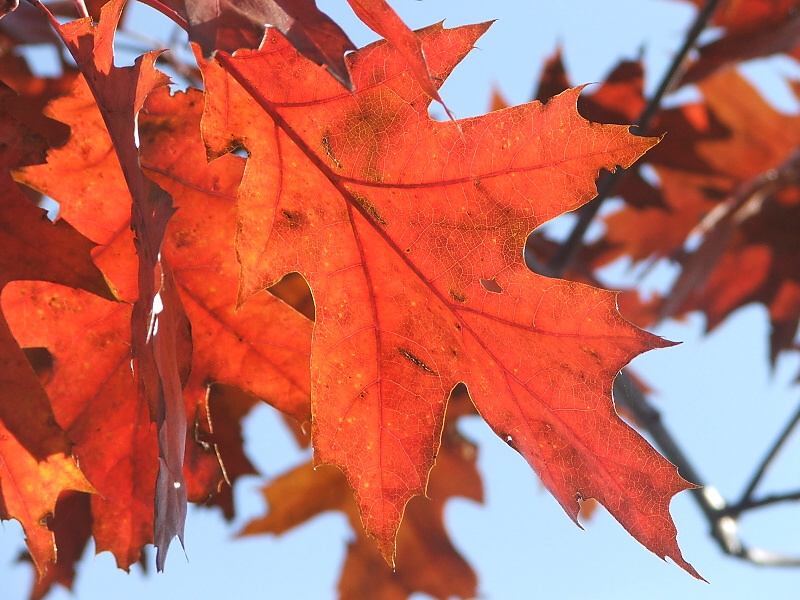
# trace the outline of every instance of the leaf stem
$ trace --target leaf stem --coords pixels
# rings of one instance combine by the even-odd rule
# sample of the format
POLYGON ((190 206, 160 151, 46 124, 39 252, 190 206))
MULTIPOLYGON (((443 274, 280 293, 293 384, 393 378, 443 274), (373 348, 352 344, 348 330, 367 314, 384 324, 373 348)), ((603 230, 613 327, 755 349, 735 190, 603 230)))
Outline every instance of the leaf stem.
POLYGON ((51 25, 55 30, 55 31, 63 41, 63 37, 61 36, 59 28, 60 24, 49 9, 39 0, 27 0, 32 6, 40 11, 49 21, 51 25))
POLYGON ((175 10, 164 4, 158 0, 139 0, 139 2, 152 8, 165 15, 183 29, 188 31, 189 24, 184 16, 183 16, 175 10))
POLYGON ((75 5, 80 17, 81 18, 85 18, 90 16, 84 0, 73 0, 73 4, 75 5))
MULTIPOLYGON (((612 173, 604 173, 598 183, 598 194, 592 201, 582 207, 578 212, 579 217, 566 241, 562 243, 547 265, 547 275, 559 278, 575 259, 581 247, 586 231, 605 200, 612 195, 619 183, 628 171, 619 167, 612 173)), ((707 0, 706 4, 698 13, 679 50, 673 58, 669 68, 662 78, 656 91, 648 102, 634 127, 640 132, 646 132, 659 109, 664 96, 670 91, 679 77, 686 58, 694 46, 699 36, 706 27, 721 0, 707 0)))

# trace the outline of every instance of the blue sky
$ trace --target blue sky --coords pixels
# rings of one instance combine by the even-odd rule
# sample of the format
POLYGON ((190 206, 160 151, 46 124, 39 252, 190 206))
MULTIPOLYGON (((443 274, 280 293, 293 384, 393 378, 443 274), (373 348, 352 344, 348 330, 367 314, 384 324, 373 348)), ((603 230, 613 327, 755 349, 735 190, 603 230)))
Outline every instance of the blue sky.
MULTIPOLYGON (((464 422, 462 431, 478 443, 486 490, 486 504, 456 499, 448 505, 446 519, 454 540, 479 573, 481 598, 496 600, 585 597, 604 598, 697 599, 795 598, 800 587, 800 570, 755 567, 722 555, 708 534, 708 526, 688 493, 681 494, 671 504, 683 553, 710 583, 701 583, 640 547, 605 511, 598 511, 582 530, 574 526, 520 458, 474 417, 464 422)), ((559 0, 514 1, 396 0, 392 3, 413 28, 445 19, 445 26, 498 19, 442 89, 442 96, 457 118, 486 112, 493 84, 514 104, 528 101, 544 59, 560 43, 573 83, 599 82, 619 58, 634 58, 643 52, 650 89, 656 84, 695 12, 687 3, 665 0, 559 0)), ((768 368, 766 311, 755 306, 743 309, 710 336, 702 336, 703 318, 665 324, 655 332, 683 345, 649 353, 633 362, 636 372, 656 390, 653 401, 701 474, 728 499, 736 499, 754 466, 797 405, 798 389, 791 385, 800 367, 797 356, 783 358, 772 372, 768 368)), ((105 598, 134 599, 290 598, 300 600, 332 600, 349 530, 342 515, 328 514, 279 538, 264 536, 231 541, 232 534, 247 520, 264 512, 257 479, 251 477, 237 488, 239 516, 233 525, 226 525, 215 511, 191 509, 186 532, 186 557, 176 542, 171 549, 164 574, 143 576, 138 565, 130 576, 115 569, 111 555, 86 556, 72 596, 60 589, 49 596, 52 600, 105 598)), ((246 425, 250 452, 264 474, 272 477, 308 457, 297 451, 269 408, 263 407, 246 425)), ((792 507, 768 510, 742 520, 742 536, 751 544, 800 556, 800 521, 792 507)), ((28 566, 12 564, 21 547, 22 534, 16 522, 0 524, 0 587, 3 600, 25 599, 31 575, 28 566)), ((768 61, 747 69, 748 75, 764 84, 785 110, 796 110, 780 81, 787 68, 784 62, 768 61)), ((796 458, 800 443, 793 439, 766 484, 777 491, 797 488, 796 458)), ((327 0, 318 4, 339 22, 359 46, 376 37, 351 16, 344 0, 327 0)), ((137 5, 132 25, 157 30, 154 13, 137 5)))

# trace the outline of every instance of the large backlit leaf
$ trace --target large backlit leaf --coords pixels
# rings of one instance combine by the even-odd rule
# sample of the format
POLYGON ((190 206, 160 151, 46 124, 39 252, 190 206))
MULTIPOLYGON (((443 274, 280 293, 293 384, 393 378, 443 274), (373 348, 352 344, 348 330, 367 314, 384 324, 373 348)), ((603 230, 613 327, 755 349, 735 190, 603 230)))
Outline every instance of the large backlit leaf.
MULTIPOLYGON (((202 64, 207 89, 203 131, 212 157, 245 145, 250 155, 238 197, 239 217, 237 250, 242 267, 241 302, 293 270, 301 273, 311 285, 317 309, 311 356, 313 432, 316 461, 340 466, 355 493, 363 522, 388 561, 393 561, 395 535, 408 499, 423 492, 439 446, 447 397, 458 381, 465 381, 477 409, 499 436, 524 455, 568 514, 576 520, 581 498, 597 497, 643 545, 697 575, 678 550, 668 505, 674 494, 691 486, 615 413, 610 396, 613 377, 634 355, 667 343, 629 325, 616 311, 614 294, 574 283, 541 277, 526 270, 521 252, 528 233, 548 219, 582 205, 594 195, 598 170, 631 165, 655 140, 632 137, 624 126, 590 124, 575 111, 579 90, 569 90, 544 106, 534 103, 456 122, 436 122, 427 115, 430 97, 409 72, 406 58, 388 43, 378 43, 349 56, 355 91, 347 94, 296 53, 280 35, 271 32, 261 53, 217 54, 220 65, 202 64)), ((446 30, 437 25, 418 33, 433 79, 439 86, 488 25, 446 30)))

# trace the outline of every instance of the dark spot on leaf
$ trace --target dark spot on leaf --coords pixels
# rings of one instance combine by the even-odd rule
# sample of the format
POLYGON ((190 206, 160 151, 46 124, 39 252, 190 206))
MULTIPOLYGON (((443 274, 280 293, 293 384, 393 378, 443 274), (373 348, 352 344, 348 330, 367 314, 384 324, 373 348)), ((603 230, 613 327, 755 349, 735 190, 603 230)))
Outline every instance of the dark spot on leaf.
POLYGON ((503 292, 502 288, 495 279, 488 280, 484 279, 480 279, 480 283, 486 290, 490 292, 499 294, 503 292))
POLYGON ((355 202, 377 222, 382 226, 386 226, 387 223, 375 206, 365 196, 353 191, 352 196, 355 202))
POLYGON ((457 290, 450 289, 449 291, 449 295, 455 300, 461 303, 465 303, 466 302, 466 298, 462 293, 455 291, 457 290))
POLYGON ((338 169, 344 168, 334 154, 330 141, 329 132, 326 131, 322 139, 322 145, 328 157, 338 169))
POLYGON ((191 245, 197 242, 197 236, 194 231, 185 229, 177 229, 172 236, 173 242, 177 248, 183 248, 191 245))
POLYGON ((298 211, 293 211, 282 209, 282 214, 291 229, 297 228, 304 224, 305 220, 305 216, 302 212, 298 211))
POLYGON ((398 352, 405 358, 410 362, 424 371, 431 374, 437 374, 433 370, 428 367, 422 360, 415 355, 409 351, 403 348, 398 348, 398 352))

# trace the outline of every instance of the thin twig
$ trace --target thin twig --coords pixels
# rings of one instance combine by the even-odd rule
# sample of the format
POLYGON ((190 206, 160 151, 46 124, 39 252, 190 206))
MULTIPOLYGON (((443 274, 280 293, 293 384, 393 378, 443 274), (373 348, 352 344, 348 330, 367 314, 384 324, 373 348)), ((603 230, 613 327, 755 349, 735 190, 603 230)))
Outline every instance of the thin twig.
POLYGON ((168 17, 179 26, 183 29, 188 31, 189 24, 184 16, 170 7, 157 0, 138 0, 143 4, 147 5, 168 17))
MULTIPOLYGON (((620 168, 611 173, 604 173, 598 183, 598 195, 578 211, 578 219, 566 241, 561 245, 548 264, 547 274, 551 276, 561 276, 578 254, 586 231, 605 200, 612 195, 619 183, 628 171, 620 168)), ((683 44, 673 59, 668 70, 662 78, 656 91, 647 104, 635 126, 639 133, 647 131, 653 118, 660 108, 664 96, 670 91, 680 75, 685 59, 694 46, 698 37, 706 27, 721 0, 708 0, 703 8, 697 15, 684 40, 683 44)))
POLYGON ((800 420, 800 405, 793 417, 778 437, 775 442, 762 461, 750 482, 746 488, 738 505, 742 506, 747 505, 753 506, 755 504, 751 502, 754 493, 769 466, 800 420))
POLYGON ((733 517, 737 517, 746 511, 786 502, 795 502, 800 501, 800 490, 794 492, 770 495, 759 499, 751 499, 740 501, 739 503, 730 506, 725 509, 725 514, 733 517))

